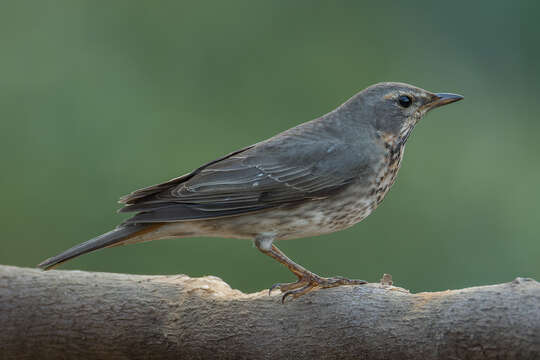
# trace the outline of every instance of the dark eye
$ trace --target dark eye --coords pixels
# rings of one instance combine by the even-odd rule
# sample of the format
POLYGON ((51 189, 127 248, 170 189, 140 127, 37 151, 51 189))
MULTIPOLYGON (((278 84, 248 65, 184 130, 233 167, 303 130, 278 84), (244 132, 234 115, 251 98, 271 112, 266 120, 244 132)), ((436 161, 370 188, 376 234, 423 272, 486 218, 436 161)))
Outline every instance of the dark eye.
POLYGON ((411 105, 412 101, 411 97, 406 95, 402 95, 398 97, 398 101, 401 106, 405 108, 409 107, 411 105))

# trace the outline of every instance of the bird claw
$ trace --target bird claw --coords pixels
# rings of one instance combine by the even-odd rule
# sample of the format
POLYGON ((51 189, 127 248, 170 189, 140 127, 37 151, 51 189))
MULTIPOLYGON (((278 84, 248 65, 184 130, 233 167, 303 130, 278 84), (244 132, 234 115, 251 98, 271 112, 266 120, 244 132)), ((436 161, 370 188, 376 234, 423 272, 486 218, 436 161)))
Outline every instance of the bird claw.
POLYGON ((284 292, 281 299, 281 303, 284 304, 286 298, 290 296, 294 299, 306 294, 314 289, 314 288, 315 287, 310 284, 309 284, 297 289, 284 292))
POLYGON ((269 294, 278 287, 283 294, 281 300, 283 304, 288 297, 297 298, 319 288, 323 289, 326 288, 330 288, 345 285, 358 285, 367 284, 367 282, 363 280, 348 279, 343 277, 324 278, 312 273, 306 273, 301 276, 297 282, 291 283, 275 283, 269 290, 269 294))
POLYGON ((300 279, 296 282, 292 283, 277 283, 271 286, 269 290, 269 295, 271 295, 272 291, 279 288, 282 293, 284 293, 303 287, 308 284, 308 282, 304 280, 300 279))

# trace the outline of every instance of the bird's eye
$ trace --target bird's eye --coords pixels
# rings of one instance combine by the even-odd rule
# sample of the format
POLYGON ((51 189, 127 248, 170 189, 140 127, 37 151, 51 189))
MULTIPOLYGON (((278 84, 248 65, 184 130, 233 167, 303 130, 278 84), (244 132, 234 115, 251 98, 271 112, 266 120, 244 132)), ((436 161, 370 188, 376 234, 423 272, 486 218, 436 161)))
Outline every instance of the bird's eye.
POLYGON ((411 97, 406 95, 402 95, 398 97, 398 101, 401 106, 405 108, 409 107, 411 105, 412 101, 411 97))

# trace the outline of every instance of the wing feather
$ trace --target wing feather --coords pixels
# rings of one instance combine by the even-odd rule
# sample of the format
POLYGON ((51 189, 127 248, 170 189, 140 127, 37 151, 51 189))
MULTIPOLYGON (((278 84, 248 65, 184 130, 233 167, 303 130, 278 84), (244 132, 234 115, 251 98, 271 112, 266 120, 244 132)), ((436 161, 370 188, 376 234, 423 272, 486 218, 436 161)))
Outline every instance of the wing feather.
POLYGON ((359 154, 355 154, 351 146, 334 137, 321 138, 308 128, 301 131, 288 131, 268 140, 240 150, 205 165, 190 173, 170 181, 137 191, 121 199, 125 206, 120 212, 139 212, 125 223, 141 223, 162 222, 221 217, 262 210, 290 203, 324 198, 350 184, 365 166, 365 158, 359 154))

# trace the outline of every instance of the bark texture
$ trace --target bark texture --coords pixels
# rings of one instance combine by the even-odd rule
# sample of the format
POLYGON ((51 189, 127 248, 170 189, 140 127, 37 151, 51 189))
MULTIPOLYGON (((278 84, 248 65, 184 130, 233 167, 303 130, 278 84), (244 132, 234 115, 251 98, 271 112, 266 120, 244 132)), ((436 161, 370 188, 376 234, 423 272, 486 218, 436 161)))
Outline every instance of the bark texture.
POLYGON ((319 359, 540 359, 540 284, 532 279, 518 278, 510 283, 439 292, 413 294, 392 286, 376 284, 320 290, 281 305, 279 295, 268 296, 266 291, 247 295, 232 289, 217 277, 191 278, 185 275, 171 276, 145 276, 74 271, 48 271, 0 265, 0 359, 319 359))

